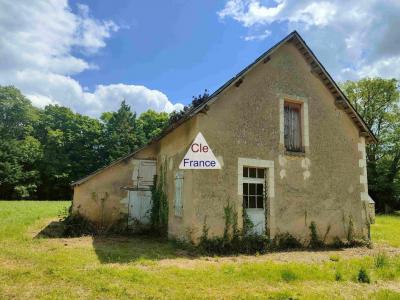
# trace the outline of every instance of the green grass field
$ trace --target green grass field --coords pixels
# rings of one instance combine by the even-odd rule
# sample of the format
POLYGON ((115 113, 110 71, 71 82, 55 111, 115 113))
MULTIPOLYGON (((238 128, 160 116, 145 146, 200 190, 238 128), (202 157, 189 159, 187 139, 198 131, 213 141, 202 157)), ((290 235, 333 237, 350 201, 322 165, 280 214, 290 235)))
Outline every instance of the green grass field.
POLYGON ((254 299, 258 298, 281 299, 400 299, 400 247, 400 216, 377 216, 377 224, 373 225, 372 230, 374 249, 360 248, 320 252, 303 251, 283 252, 254 256, 218 257, 192 257, 170 243, 147 238, 97 237, 87 237, 66 239, 37 237, 38 233, 50 223, 65 207, 69 206, 69 202, 50 202, 2 201, 0 205, 0 299, 76 299, 80 298, 99 299, 166 298, 178 299, 225 298, 254 299), (366 268, 371 284, 357 282, 357 276, 361 267, 366 268))

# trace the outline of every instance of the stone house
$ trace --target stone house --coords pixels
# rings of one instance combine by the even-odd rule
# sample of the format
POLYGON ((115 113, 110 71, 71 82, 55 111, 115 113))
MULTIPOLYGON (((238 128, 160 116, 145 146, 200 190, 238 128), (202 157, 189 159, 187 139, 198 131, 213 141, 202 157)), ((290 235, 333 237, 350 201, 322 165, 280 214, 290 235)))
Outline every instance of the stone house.
MULTIPOLYGON (((254 224, 256 232, 265 232, 271 239, 278 234, 287 232, 303 240, 308 239, 310 222, 315 222, 319 233, 327 236, 327 240, 347 237, 350 222, 354 227, 354 233, 359 238, 368 236, 369 202, 366 167, 366 143, 375 143, 376 139, 337 85, 297 32, 292 32, 217 90, 207 100, 191 110, 146 146, 72 184, 74 189, 73 212, 80 214, 95 222, 113 223, 121 220, 130 224, 137 222, 148 223, 151 204, 151 188, 154 175, 165 169, 165 190, 169 204, 168 233, 170 237, 195 240, 201 235, 203 224, 206 219, 210 235, 222 235, 224 228, 224 208, 229 201, 236 209, 240 217, 245 211, 254 224), (180 164, 192 142, 200 131, 222 167, 217 170, 179 169, 180 164)), ((243 219, 239 217, 238 224, 242 226, 243 219)))

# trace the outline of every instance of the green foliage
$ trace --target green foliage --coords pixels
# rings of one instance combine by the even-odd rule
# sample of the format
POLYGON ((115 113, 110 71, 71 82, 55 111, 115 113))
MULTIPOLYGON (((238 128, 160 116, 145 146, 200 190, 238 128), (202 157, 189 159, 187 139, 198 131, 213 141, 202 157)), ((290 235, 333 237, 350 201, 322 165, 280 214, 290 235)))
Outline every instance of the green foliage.
POLYGON ((132 112, 130 106, 126 104, 125 100, 123 100, 117 112, 103 114, 101 118, 104 126, 103 130, 102 143, 104 146, 104 157, 105 161, 110 162, 127 155, 139 147, 139 143, 136 127, 136 114, 132 112))
POLYGON ((374 260, 375 262, 375 267, 378 268, 382 268, 388 265, 388 260, 389 260, 387 256, 384 252, 381 252, 376 255, 374 260))
POLYGON ((152 189, 152 205, 150 214, 150 218, 153 232, 162 236, 166 236, 168 229, 168 212, 169 214, 168 205, 168 201, 167 196, 164 190, 165 186, 165 179, 166 167, 164 162, 160 167, 160 174, 158 179, 156 175, 154 178, 154 183, 152 189))
POLYGON ((343 276, 341 272, 337 270, 336 269, 335 276, 335 281, 341 281, 343 280, 343 276))
POLYGON ((297 279, 297 278, 296 274, 291 270, 289 269, 285 269, 281 271, 281 276, 283 281, 287 282, 291 282, 297 279))
POLYGON ((303 246, 301 242, 289 233, 282 233, 284 234, 280 234, 276 235, 272 242, 272 244, 275 249, 295 249, 302 248, 303 246))
POLYGON ((93 235, 97 234, 97 231, 95 226, 85 218, 81 216, 78 214, 69 214, 65 217, 61 221, 64 227, 63 236, 68 237, 78 237, 88 235, 93 235))
POLYGON ((328 258, 332 261, 337 262, 340 260, 340 256, 336 255, 332 255, 328 258))
POLYGON ((43 198, 58 199, 67 199, 71 197, 71 189, 69 185, 73 181, 83 177, 101 167, 103 164, 101 157, 101 147, 98 146, 101 138, 101 125, 99 121, 73 112, 68 108, 55 105, 51 105, 46 107, 40 114, 40 118, 35 126, 35 134, 37 138, 43 146, 43 157, 38 163, 38 169, 41 175, 41 185, 38 192, 39 196, 43 198))
POLYGON ((192 103, 184 107, 181 111, 174 111, 170 114, 168 124, 172 124, 178 121, 188 114, 188 112, 195 108, 199 106, 204 102, 208 100, 209 96, 208 90, 206 88, 204 92, 204 93, 197 96, 193 96, 192 103))
POLYGON ((377 209, 383 212, 385 208, 385 204, 395 208, 400 208, 400 104, 399 82, 395 79, 370 78, 366 78, 356 82, 350 81, 345 82, 341 87, 353 105, 377 138, 379 144, 371 144, 367 146, 367 154, 369 187, 369 191, 372 197, 376 202, 377 209))
POLYGON ((247 210, 243 208, 242 212, 243 216, 243 227, 242 232, 243 230, 243 235, 251 234, 254 228, 254 224, 253 223, 249 217, 246 211, 247 210))
POLYGON ((313 249, 318 249, 324 247, 324 242, 319 238, 317 230, 317 227, 314 221, 312 221, 309 227, 310 231, 310 238, 309 247, 313 249))
POLYGON ((224 208, 224 220, 225 222, 224 233, 222 237, 218 237, 218 236, 210 238, 208 235, 209 230, 206 217, 204 220, 202 232, 198 247, 201 251, 209 255, 215 255, 238 254, 242 253, 247 254, 265 253, 270 247, 270 240, 265 236, 256 234, 240 232, 238 228, 238 213, 234 206, 228 201, 227 205, 224 208))
POLYGON ((137 125, 138 139, 141 145, 144 145, 160 134, 162 131, 168 124, 169 114, 164 112, 158 113, 153 110, 149 110, 142 113, 138 118, 136 123, 137 125))
POLYGON ((362 266, 359 270, 357 277, 358 282, 363 283, 370 283, 370 278, 368 274, 366 269, 363 267, 362 266))
MULTIPOLYGON (((238 231, 237 228, 237 214, 236 210, 230 202, 228 199, 227 205, 224 208, 224 219, 225 223, 224 230, 223 238, 226 240, 231 240, 234 234, 233 233, 233 227, 235 223, 235 230, 238 231)), ((234 233, 238 235, 238 232, 234 233)))
POLYGON ((35 193, 40 182, 39 173, 37 169, 37 162, 42 156, 42 150, 41 145, 38 140, 31 136, 33 125, 35 121, 37 111, 33 108, 28 100, 14 87, 0 87, 0 197, 3 199, 15 199, 28 198, 35 193))
POLYGON ((349 223, 347 234, 347 239, 349 243, 352 243, 354 240, 354 225, 351 217, 350 216, 349 223))
POLYGON ((56 105, 48 105, 42 110, 33 107, 28 99, 23 96, 18 89, 11 87, 0 87, 0 198, 5 199, 37 198, 46 199, 68 199, 72 197, 70 183, 89 174, 112 161, 128 154, 142 146, 159 133, 167 125, 168 117, 167 113, 157 113, 153 111, 145 112, 136 119, 136 115, 124 101, 117 112, 107 112, 103 114, 100 120, 75 113, 69 108, 56 105))

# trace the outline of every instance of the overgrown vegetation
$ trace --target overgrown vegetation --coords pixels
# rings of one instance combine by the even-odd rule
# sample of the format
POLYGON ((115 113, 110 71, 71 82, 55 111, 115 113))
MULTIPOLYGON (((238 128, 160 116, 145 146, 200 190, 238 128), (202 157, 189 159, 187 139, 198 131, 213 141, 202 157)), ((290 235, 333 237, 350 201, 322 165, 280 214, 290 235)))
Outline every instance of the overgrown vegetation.
POLYGON ((358 282, 363 283, 370 283, 370 278, 368 274, 366 269, 363 267, 361 267, 358 273, 357 278, 358 282))
POLYGON ((400 102, 399 83, 397 79, 367 78, 357 81, 348 81, 342 84, 342 89, 357 111, 362 117, 366 124, 372 131, 377 138, 378 144, 367 144, 367 150, 368 184, 370 196, 375 200, 377 209, 382 212, 389 208, 396 209, 400 209, 400 102))
POLYGON ((150 215, 152 233, 157 234, 163 236, 167 236, 168 226, 168 212, 169 214, 168 205, 168 201, 167 196, 165 192, 165 186, 166 162, 161 164, 159 171, 160 174, 158 179, 155 175, 153 186, 151 191, 152 195, 152 205, 150 215))
POLYGON ((204 93, 197 96, 193 96, 193 98, 191 104, 184 106, 184 108, 180 111, 173 111, 170 115, 169 120, 169 124, 172 124, 178 121, 188 114, 188 112, 195 108, 199 106, 203 103, 208 100, 209 96, 210 96, 207 89, 205 89, 204 93))
MULTIPOLYGON (((2 201, 0 205, 0 299, 122 299, 147 298, 151 299, 224 298, 240 297, 282 299, 327 299, 332 297, 342 299, 399 299, 400 271, 400 256, 397 248, 391 248, 384 264, 376 264, 374 250, 362 251, 322 251, 317 254, 321 259, 315 259, 315 252, 268 254, 264 256, 214 257, 197 256, 168 241, 154 237, 125 237, 105 236, 83 237, 78 239, 36 238, 57 216, 58 212, 64 207, 68 207, 71 202, 25 201, 2 201), (358 273, 363 266, 372 284, 369 288, 358 280, 358 273), (334 262, 328 258, 333 254, 340 255, 340 260, 334 262)), ((400 246, 400 217, 393 215, 389 217, 378 215, 375 224, 371 226, 372 237, 380 237, 378 246, 392 244, 400 246)))

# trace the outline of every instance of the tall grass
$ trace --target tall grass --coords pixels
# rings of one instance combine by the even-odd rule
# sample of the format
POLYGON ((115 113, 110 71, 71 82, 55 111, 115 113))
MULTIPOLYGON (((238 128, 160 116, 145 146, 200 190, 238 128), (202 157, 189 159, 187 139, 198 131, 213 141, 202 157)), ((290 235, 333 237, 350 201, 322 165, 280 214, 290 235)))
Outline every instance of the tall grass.
MULTIPOLYGON (((337 256, 341 253, 327 255, 326 261, 305 263, 295 262, 279 262, 266 259, 260 256, 243 259, 239 257, 226 259, 222 258, 189 257, 172 243, 148 238, 89 237, 66 239, 33 238, 34 234, 48 223, 49 218, 54 218, 70 202, 0 202, 0 299, 16 298, 21 299, 71 299, 92 298, 115 299, 152 298, 188 299, 211 298, 263 298, 282 299, 293 298, 308 299, 355 298, 359 297, 383 299, 400 297, 398 291, 389 288, 400 284, 400 256, 390 256, 385 254, 349 259, 341 255, 339 259, 328 259, 337 256), (364 269, 373 288, 368 289, 365 284, 358 283, 360 269, 364 269)), ((377 224, 372 227, 373 235, 376 227, 382 234, 382 242, 393 242, 383 238, 391 235, 384 230, 392 230, 396 225, 400 227, 400 217, 390 218, 391 225, 380 229, 381 217, 377 216, 377 224)), ((313 252, 303 254, 312 256, 313 252)))

